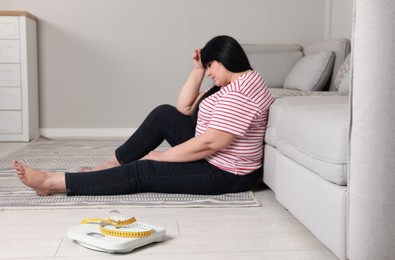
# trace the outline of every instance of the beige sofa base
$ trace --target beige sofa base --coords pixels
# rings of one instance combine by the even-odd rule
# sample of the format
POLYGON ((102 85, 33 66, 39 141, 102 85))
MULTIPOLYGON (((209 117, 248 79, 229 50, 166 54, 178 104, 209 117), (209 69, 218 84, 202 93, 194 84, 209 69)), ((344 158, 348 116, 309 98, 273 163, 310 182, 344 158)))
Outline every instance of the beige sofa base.
POLYGON ((340 186, 329 182, 315 173, 306 168, 285 156, 280 152, 269 145, 265 145, 265 158, 270 158, 271 161, 275 160, 276 171, 271 170, 267 165, 264 172, 264 182, 274 191, 277 200, 327 247, 340 259, 346 259, 346 220, 347 186, 340 186))

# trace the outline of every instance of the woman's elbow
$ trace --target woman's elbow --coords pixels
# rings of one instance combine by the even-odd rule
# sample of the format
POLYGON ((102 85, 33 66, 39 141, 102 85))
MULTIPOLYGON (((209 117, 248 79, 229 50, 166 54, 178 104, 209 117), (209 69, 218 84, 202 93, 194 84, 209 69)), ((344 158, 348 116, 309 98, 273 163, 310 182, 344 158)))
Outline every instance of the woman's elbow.
POLYGON ((225 149, 229 147, 231 143, 225 142, 215 142, 210 145, 210 149, 214 152, 217 152, 225 149))
POLYGON ((233 135, 227 134, 226 136, 222 136, 222 138, 221 139, 218 135, 217 138, 211 140, 211 142, 208 142, 208 145, 211 151, 216 152, 223 150, 229 147, 233 142, 235 138, 233 135))
POLYGON ((182 114, 187 116, 191 116, 193 112, 194 111, 190 108, 177 105, 176 107, 178 111, 182 114))

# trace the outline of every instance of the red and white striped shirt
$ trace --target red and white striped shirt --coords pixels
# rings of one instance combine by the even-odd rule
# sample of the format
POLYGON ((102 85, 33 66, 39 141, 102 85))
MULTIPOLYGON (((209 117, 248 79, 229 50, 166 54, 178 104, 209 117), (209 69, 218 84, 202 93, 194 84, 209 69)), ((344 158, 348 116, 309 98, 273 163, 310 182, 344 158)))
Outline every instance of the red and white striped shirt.
POLYGON ((264 81, 257 71, 251 71, 241 76, 235 81, 223 87, 218 91, 205 99, 200 103, 197 123, 196 128, 196 136, 203 134, 209 128, 227 132, 235 135, 236 137, 233 143, 228 147, 205 158, 208 162, 223 170, 239 175, 245 175, 250 173, 262 166, 263 148, 263 140, 267 125, 269 107, 273 103, 274 99, 270 93, 264 81))

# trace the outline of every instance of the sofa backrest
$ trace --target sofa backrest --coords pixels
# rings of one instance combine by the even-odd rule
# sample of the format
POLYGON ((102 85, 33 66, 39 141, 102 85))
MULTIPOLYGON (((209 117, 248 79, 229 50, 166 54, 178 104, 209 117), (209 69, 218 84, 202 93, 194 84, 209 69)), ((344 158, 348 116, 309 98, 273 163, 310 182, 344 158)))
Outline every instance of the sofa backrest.
POLYGON ((303 50, 302 46, 298 45, 286 45, 252 44, 244 44, 243 47, 248 57, 252 67, 261 74, 266 83, 269 88, 283 88, 285 78, 294 66, 303 56, 303 50))
POLYGON ((347 56, 350 52, 350 41, 345 38, 340 38, 321 42, 305 46, 294 44, 285 45, 283 44, 244 44, 242 45, 250 61, 252 67, 261 74, 269 88, 283 88, 285 79, 291 70, 302 57, 326 51, 331 51, 336 54, 333 67, 333 71, 324 90, 336 91, 335 84, 335 79, 339 68, 347 56))

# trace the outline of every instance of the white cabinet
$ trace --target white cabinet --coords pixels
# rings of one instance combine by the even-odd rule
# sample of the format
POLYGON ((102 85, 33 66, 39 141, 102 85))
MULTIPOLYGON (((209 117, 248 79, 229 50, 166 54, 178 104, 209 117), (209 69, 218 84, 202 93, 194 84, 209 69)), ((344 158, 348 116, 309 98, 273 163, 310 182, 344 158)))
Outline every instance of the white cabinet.
POLYGON ((29 141, 39 135, 38 85, 37 58, 37 18, 27 12, 13 11, 0 11, 0 141, 29 141))

